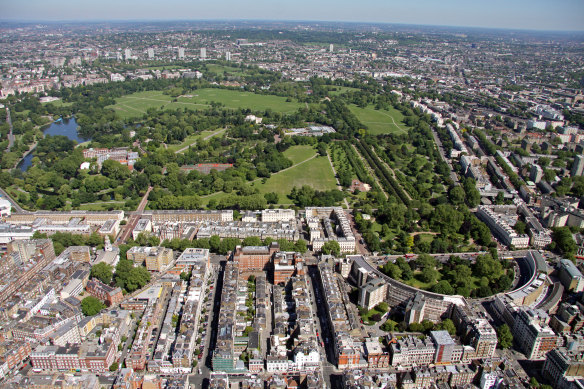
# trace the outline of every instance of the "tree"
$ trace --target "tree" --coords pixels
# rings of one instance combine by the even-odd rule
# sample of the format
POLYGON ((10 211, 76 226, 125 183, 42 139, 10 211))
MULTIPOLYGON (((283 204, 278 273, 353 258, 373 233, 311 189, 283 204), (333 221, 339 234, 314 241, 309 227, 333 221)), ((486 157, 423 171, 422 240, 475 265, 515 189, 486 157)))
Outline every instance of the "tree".
POLYGON ((457 185, 451 188, 448 194, 451 204, 458 206, 463 204, 465 200, 465 193, 463 188, 457 185))
POLYGON ((81 305, 82 311, 85 316, 93 316, 100 312, 105 306, 100 300, 92 296, 88 296, 81 301, 81 305))
POLYGON ((452 320, 450 319, 445 319, 445 320, 435 326, 436 330, 446 330, 451 335, 455 335, 456 333, 456 328, 452 320))
POLYGON ((448 281, 444 280, 441 280, 435 285, 431 288, 431 291, 435 293, 443 294, 448 295, 454 294, 454 290, 448 281))
POLYGON ((556 247, 562 254, 566 255, 570 255, 576 252, 576 244, 572 237, 572 234, 569 227, 557 227, 552 229, 552 242, 555 243, 556 247))
POLYGON ((119 366, 119 363, 118 362, 114 362, 110 365, 109 370, 110 372, 114 372, 118 370, 119 366))
POLYGON ((518 220, 514 226, 515 231, 519 234, 525 234, 526 232, 526 223, 525 223, 520 220, 518 220))
POLYGON ((419 277, 422 282, 430 283, 434 283, 436 281, 437 275, 437 271, 431 268, 427 268, 423 269, 419 277))
POLYGON ((264 198, 265 198, 268 204, 277 204, 279 200, 278 194, 274 192, 264 193, 264 198))
POLYGON ((261 246, 262 243, 260 238, 256 236, 250 236, 252 237, 247 237, 243 239, 242 244, 244 246, 261 246))
POLYGON ((294 245, 294 250, 302 254, 306 253, 307 249, 307 242, 303 239, 299 239, 294 245))
POLYGON ((148 283, 151 277, 149 271, 144 267, 134 267, 129 272, 125 283, 125 287, 128 292, 132 292, 142 287, 148 283))
POLYGON ((113 272, 113 267, 105 262, 101 262, 91 267, 90 277, 96 278, 105 284, 110 284, 112 280, 113 272))
POLYGON ((497 330, 498 346, 503 349, 507 349, 513 346, 513 336, 511 332, 510 327, 506 324, 504 324, 497 328, 497 330))
POLYGON ((392 332, 396 331, 396 330, 398 323, 390 319, 389 319, 379 327, 383 331, 390 332, 392 332))
POLYGON ((340 256, 340 246, 338 242, 336 241, 328 241, 322 246, 321 250, 322 254, 329 254, 335 256, 340 256))

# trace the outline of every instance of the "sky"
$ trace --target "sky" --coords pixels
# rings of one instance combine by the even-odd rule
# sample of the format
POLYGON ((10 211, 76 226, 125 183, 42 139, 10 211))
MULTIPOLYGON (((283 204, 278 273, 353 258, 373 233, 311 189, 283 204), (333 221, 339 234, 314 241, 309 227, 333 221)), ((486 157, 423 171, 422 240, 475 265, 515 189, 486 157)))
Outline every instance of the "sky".
POLYGON ((0 0, 0 20, 23 21, 89 21, 140 20, 295 20, 318 21, 343 21, 457 26, 541 30, 561 30, 584 31, 584 0, 357 0, 204 0, 0 0))

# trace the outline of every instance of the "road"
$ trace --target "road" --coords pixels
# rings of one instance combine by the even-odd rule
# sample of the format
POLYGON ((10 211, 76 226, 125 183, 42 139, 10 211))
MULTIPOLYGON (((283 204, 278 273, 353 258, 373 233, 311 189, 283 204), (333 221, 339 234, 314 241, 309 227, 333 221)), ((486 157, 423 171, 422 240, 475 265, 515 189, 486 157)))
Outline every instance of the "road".
POLYGON ((323 298, 318 273, 316 266, 309 266, 307 279, 312 284, 312 288, 308 288, 311 295, 312 309, 316 330, 319 335, 316 340, 319 342, 319 351, 321 355, 321 363, 324 379, 327 387, 331 387, 331 375, 337 373, 338 371, 335 365, 335 358, 331 348, 332 335, 328 323, 328 316, 325 309, 324 304, 322 304, 323 298), (320 346, 321 340, 325 347, 320 346))
POLYGON ((146 206, 148 201, 148 196, 153 188, 151 185, 142 199, 135 212, 131 214, 125 227, 122 231, 119 236, 116 240, 114 244, 116 246, 123 244, 128 240, 132 232, 140 218, 146 206))
POLYGON ((223 275, 224 267, 226 262, 224 260, 219 266, 219 271, 212 272, 215 276, 214 289, 209 295, 208 301, 209 303, 209 316, 207 322, 208 331, 203 339, 204 348, 201 359, 198 359, 198 365, 194 370, 196 373, 191 374, 189 378, 192 387, 199 388, 207 387, 210 380, 210 374, 212 371, 212 350, 214 349, 216 341, 219 315, 221 303, 221 295, 223 283, 223 275), (200 368, 201 374, 197 374, 200 368))
POLYGON ((9 125, 9 130, 8 139, 9 143, 7 148, 6 151, 9 152, 11 151, 11 148, 14 144, 15 136, 14 138, 13 131, 13 127, 11 119, 10 109, 6 107, 6 120, 9 125))
POLYGON ((459 185, 459 181, 458 177, 454 171, 449 159, 446 156, 441 142, 438 136, 434 127, 432 127, 432 134, 435 142, 438 148, 438 150, 443 161, 447 163, 450 169, 450 177, 454 183, 455 185, 459 185))
POLYGON ((360 242, 362 242, 363 241, 362 236, 355 224, 354 220, 353 211, 354 210, 349 209, 345 211, 345 213, 348 219, 352 230, 355 237, 355 243, 359 253, 362 255, 370 255, 370 254, 365 244, 360 242))

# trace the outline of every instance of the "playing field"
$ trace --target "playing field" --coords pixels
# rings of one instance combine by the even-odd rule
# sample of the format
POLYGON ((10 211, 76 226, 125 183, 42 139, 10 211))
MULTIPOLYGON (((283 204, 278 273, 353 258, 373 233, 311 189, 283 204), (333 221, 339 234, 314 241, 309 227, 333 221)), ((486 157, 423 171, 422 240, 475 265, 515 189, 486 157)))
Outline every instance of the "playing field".
POLYGON ((407 133, 407 126, 402 122, 403 118, 402 113, 392 107, 390 110, 377 110, 370 106, 365 108, 361 108, 355 105, 350 105, 349 108, 353 114, 355 114, 360 121, 368 127, 368 132, 373 135, 396 133, 398 134, 407 133))
POLYGON ((184 96, 178 97, 176 100, 170 96, 164 94, 160 91, 153 91, 139 92, 116 99, 116 104, 108 107, 113 109, 123 118, 141 117, 149 108, 164 109, 168 108, 172 109, 188 107, 195 109, 202 109, 210 106, 211 102, 217 102, 222 104, 227 108, 248 108, 254 111, 264 111, 267 109, 277 112, 286 113, 291 113, 297 110, 302 104, 295 102, 287 102, 285 97, 269 95, 261 95, 243 91, 213 88, 207 88, 194 91, 184 96))

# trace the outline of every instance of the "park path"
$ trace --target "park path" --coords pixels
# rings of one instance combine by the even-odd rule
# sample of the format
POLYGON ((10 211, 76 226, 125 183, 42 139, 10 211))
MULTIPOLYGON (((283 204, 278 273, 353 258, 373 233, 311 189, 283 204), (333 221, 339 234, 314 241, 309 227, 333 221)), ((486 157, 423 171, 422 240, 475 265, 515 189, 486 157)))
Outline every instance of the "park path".
MULTIPOLYGON (((330 156, 330 153, 327 152, 327 157, 334 175, 335 179, 336 179, 337 187, 339 191, 343 191, 343 189, 338 178, 337 174, 330 156)), ((344 200, 345 206, 346 204, 346 209, 349 210, 350 208, 347 200, 345 196, 344 200)))
POLYGON ((361 154, 354 144, 351 144, 351 146, 356 153, 357 155, 360 159, 363 165, 367 170, 369 175, 377 182, 377 184, 382 191, 382 192, 388 200, 389 196, 385 189, 381 184, 378 177, 375 173, 373 169, 361 154))
MULTIPOLYGON (((227 128, 223 128, 214 132, 203 138, 202 139, 203 140, 207 140, 214 136, 224 132, 228 129, 227 128)), ((196 144, 200 139, 197 139, 192 143, 176 151, 175 150, 175 154, 181 153, 188 149, 190 147, 196 144)))
MULTIPOLYGON (((382 113, 381 114, 390 118, 395 126, 399 129, 405 133, 406 133, 409 131, 397 124, 394 118, 390 115, 380 110, 376 110, 369 108, 363 108, 374 112, 382 113)), ((370 122, 373 123, 378 123, 376 122, 370 122)))

